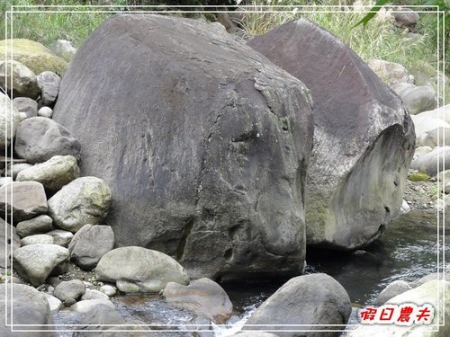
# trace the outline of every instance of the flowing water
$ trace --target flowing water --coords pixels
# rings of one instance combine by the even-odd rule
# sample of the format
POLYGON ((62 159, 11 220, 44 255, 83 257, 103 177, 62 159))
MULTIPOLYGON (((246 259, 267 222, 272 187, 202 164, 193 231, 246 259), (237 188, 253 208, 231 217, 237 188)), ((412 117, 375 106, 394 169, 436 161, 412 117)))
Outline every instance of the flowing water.
MULTIPOLYGON (((444 251, 450 251, 450 221, 439 218, 433 213, 410 212, 391 223, 383 237, 364 249, 349 253, 308 249, 307 258, 307 273, 324 272, 330 275, 343 285, 355 306, 362 306, 371 302, 384 287, 394 280, 412 281, 431 273, 442 272, 444 251)), ((230 297, 236 313, 227 324, 219 326, 207 322, 186 311, 172 308, 156 296, 145 296, 139 295, 114 297, 113 300, 120 313, 128 320, 139 320, 158 325, 163 329, 200 330, 198 336, 226 337, 238 332, 252 311, 279 288, 287 280, 263 280, 257 283, 242 284, 232 283, 222 285, 230 297), (201 334, 206 330, 210 330, 209 334, 201 334)), ((56 323, 70 324, 75 322, 73 317, 63 311, 55 317, 56 323)), ((71 334, 61 333, 60 337, 71 336, 71 334)), ((176 336, 190 336, 190 333, 180 334, 176 336)), ((165 336, 162 330, 159 336, 165 336)))

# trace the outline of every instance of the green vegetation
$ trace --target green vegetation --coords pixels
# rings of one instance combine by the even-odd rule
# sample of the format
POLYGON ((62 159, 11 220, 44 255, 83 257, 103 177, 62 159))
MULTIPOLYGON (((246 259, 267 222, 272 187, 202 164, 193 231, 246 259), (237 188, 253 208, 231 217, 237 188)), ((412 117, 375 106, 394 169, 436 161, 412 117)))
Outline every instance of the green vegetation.
POLYGON ((408 175, 407 179, 413 182, 426 181, 430 179, 430 178, 422 169, 421 171, 408 175))
MULTIPOLYGON (((311 1, 303 0, 289 0, 275 1, 283 7, 271 9, 263 8, 263 0, 253 0, 253 10, 257 13, 251 13, 248 8, 244 18, 244 25, 249 36, 262 34, 286 22, 303 17, 315 22, 329 30, 351 48, 366 62, 375 58, 402 64, 412 73, 419 72, 425 75, 437 84, 438 79, 437 68, 442 69, 442 57, 438 58, 442 53, 442 41, 440 45, 441 49, 437 49, 437 31, 436 14, 421 13, 416 32, 422 34, 422 37, 411 35, 407 29, 395 27, 386 12, 389 8, 385 7, 364 26, 358 24, 370 9, 364 8, 359 11, 352 6, 353 1, 335 0, 321 1, 321 5, 306 6, 311 1), (323 5, 332 5, 337 7, 324 9, 323 5)), ((445 92, 445 104, 450 103, 450 83, 448 83, 445 92)), ((446 68, 447 75, 450 71, 450 62, 446 63, 446 68)), ((450 58, 449 48, 446 49, 448 61, 450 58)), ((446 31, 450 33, 450 26, 446 31)))
MULTIPOLYGON (((399 63, 405 66, 411 73, 420 72, 426 75, 433 81, 438 81, 436 69, 443 66, 438 60, 439 51, 437 47, 437 24, 435 15, 422 13, 417 29, 423 38, 413 36, 406 30, 395 27, 385 13, 385 6, 367 24, 354 27, 367 15, 368 7, 356 11, 352 5, 353 0, 246 0, 245 5, 238 9, 247 37, 262 34, 286 22, 302 17, 312 20, 328 29, 357 53, 365 61, 376 58, 399 63), (323 8, 324 5, 337 6, 333 8, 323 8), (269 4, 278 6, 272 8, 264 6, 269 4)), ((66 39, 72 41, 77 48, 103 20, 113 14, 113 10, 131 10, 133 5, 158 5, 163 3, 174 7, 185 4, 192 5, 217 4, 220 0, 24 0, 7 0, 0 3, 0 34, 5 37, 4 12, 12 5, 68 5, 75 6, 72 13, 62 12, 49 12, 50 8, 40 7, 41 13, 14 13, 13 38, 26 38, 37 41, 49 47, 56 39, 66 39), (93 12, 89 5, 106 5, 101 13, 93 12)), ((406 2, 411 5, 411 1, 401 0, 392 0, 390 4, 402 5, 406 2)), ((450 102, 450 85, 447 85, 445 104, 450 102)), ((426 0, 413 0, 413 4, 423 4, 426 0)), ((450 34, 450 26, 446 32, 450 34)), ((449 66, 447 61, 447 73, 449 66)))
MULTIPOLYGON (((5 17, 5 10, 9 10, 11 5, 35 5, 71 5, 75 6, 72 13, 44 13, 50 11, 50 8, 37 7, 36 10, 40 13, 28 13, 24 11, 13 14, 12 35, 15 38, 24 38, 36 41, 49 46, 58 39, 66 39, 71 41, 78 47, 109 14, 87 13, 88 8, 82 5, 82 1, 72 0, 35 1, 31 0, 7 0, 0 4, 0 12, 2 15, 0 22, 0 33, 3 38, 6 32, 4 23, 5 17)), ((11 25, 8 28, 8 37, 11 36, 11 25)), ((8 21, 9 26, 12 23, 8 21)))
MULTIPOLYGON (((365 17, 359 21, 357 25, 362 24, 365 26, 383 7, 385 5, 390 3, 393 4, 405 6, 417 5, 422 6, 428 6, 420 9, 429 11, 438 9, 439 11, 443 12, 443 15, 439 14, 440 20, 438 21, 434 15, 428 15, 426 21, 425 27, 430 28, 429 32, 436 46, 438 39, 441 39, 441 45, 438 51, 442 62, 443 60, 444 50, 443 45, 450 45, 450 2, 447 0, 414 0, 407 3, 403 0, 377 0, 375 5, 365 17), (440 34, 437 34, 439 30, 440 34)), ((450 72, 450 63, 444 64, 446 73, 450 72)), ((447 61, 450 56, 450 52, 447 47, 445 58, 447 61)))

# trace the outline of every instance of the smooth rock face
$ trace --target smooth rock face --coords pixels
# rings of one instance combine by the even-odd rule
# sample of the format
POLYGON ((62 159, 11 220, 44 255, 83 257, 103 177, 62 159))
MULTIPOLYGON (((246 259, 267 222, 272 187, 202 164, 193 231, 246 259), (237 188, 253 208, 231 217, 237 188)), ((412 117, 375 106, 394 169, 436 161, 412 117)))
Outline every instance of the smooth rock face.
POLYGON ((228 296, 221 286, 215 282, 206 278, 202 278, 191 282, 188 286, 186 286, 173 282, 169 282, 165 288, 162 295, 168 303, 194 312, 198 315, 206 317, 217 324, 222 324, 231 317, 233 306, 228 296))
POLYGON ((58 75, 53 72, 49 71, 44 71, 37 76, 37 83, 41 91, 41 101, 43 105, 48 106, 54 103, 58 95, 61 79, 58 75))
POLYGON ((303 18, 285 24, 264 35, 251 40, 247 43, 276 64, 303 81, 310 90, 314 104, 313 112, 315 123, 313 152, 308 170, 305 205, 306 214, 307 244, 337 249, 348 250, 364 246, 379 237, 389 223, 399 212, 402 202, 404 181, 413 155, 415 139, 413 123, 401 100, 383 83, 357 55, 327 31, 303 18))
POLYGON ((436 92, 432 88, 425 86, 418 86, 404 89, 399 95, 408 109, 409 113, 414 115, 423 112, 432 110, 436 108, 437 104, 436 96, 436 92))
POLYGON ((103 255, 113 249, 114 245, 114 234, 112 229, 110 226, 98 225, 93 226, 88 224, 82 227, 74 236, 69 245, 70 257, 74 263, 83 269, 89 270, 94 268, 103 255))
POLYGON ((72 181, 80 177, 80 170, 75 157, 68 155, 66 156, 55 156, 43 163, 35 165, 18 173, 16 180, 19 181, 36 181, 41 183, 44 187, 46 189, 51 192, 55 192, 72 181))
POLYGON ((196 277, 257 277, 259 272, 282 274, 299 273, 305 256, 303 194, 305 174, 312 142, 313 125, 308 91, 302 83, 277 67, 215 25, 195 20, 152 15, 119 15, 106 20, 78 51, 61 83, 60 93, 54 109, 54 119, 67 127, 81 142, 83 149, 82 175, 99 176, 111 187, 114 199, 107 221, 113 228, 118 246, 136 245, 161 251, 176 258, 196 277), (141 41, 136 49, 136 40, 141 41))
POLYGON ((29 286, 12 283, 14 284, 1 285, 0 290, 0 336, 5 337, 55 337, 56 333, 45 330, 55 330, 49 304, 44 294, 29 286), (34 330, 27 333, 25 332, 19 333, 11 331, 11 326, 5 326, 5 315, 7 312, 6 322, 13 322, 15 330, 34 330), (14 293, 11 298, 11 291, 14 293), (13 317, 10 316, 13 312, 13 317))
POLYGON ((64 73, 67 67, 67 63, 52 53, 43 45, 37 42, 25 39, 13 39, 11 40, 6 40, 0 41, 0 60, 14 60, 20 62, 29 68, 36 74, 39 74, 45 71, 52 71, 60 75, 64 73))
MULTIPOLYGON (((328 324, 330 325, 347 324, 351 311, 351 304, 350 299, 346 291, 336 280, 325 274, 312 274, 294 278, 290 280, 279 289, 260 306, 251 316, 244 326, 242 330, 277 330, 276 334, 280 337, 294 336, 321 336, 323 333, 313 332, 304 332, 301 334, 294 332, 281 332, 284 330, 338 330, 340 327, 313 326, 317 324, 328 324), (311 326, 291 326, 283 327, 282 324, 311 324, 311 326), (254 324, 264 324, 265 326, 251 326, 254 324), (272 323, 274 326, 266 326, 272 323)), ((341 336, 340 332, 330 332, 325 336, 341 336)))
POLYGON ((22 112, 26 113, 27 117, 28 118, 35 117, 37 116, 38 108, 38 103, 34 100, 30 98, 26 97, 18 97, 13 99, 13 104, 19 113, 22 112))
POLYGON ((47 200, 43 186, 37 182, 16 182, 0 187, 0 214, 5 215, 5 205, 7 205, 7 215, 13 215, 13 220, 16 222, 30 219, 36 216, 47 212, 48 208, 47 200))
POLYGON ((58 245, 44 244, 36 244, 34 245, 30 245, 19 248, 13 253, 14 264, 14 268, 22 278, 30 282, 33 286, 37 286, 41 285, 58 265, 69 259, 69 250, 58 245))
POLYGON ((16 132, 16 130, 20 122, 20 117, 19 113, 13 104, 8 96, 0 92, 0 149, 4 149, 8 145, 9 145, 16 132))
POLYGON ((189 284, 190 279, 183 267, 172 258, 163 253, 139 247, 132 246, 115 249, 103 255, 95 270, 98 279, 102 281, 111 282, 116 282, 117 288, 124 292, 158 292, 164 289, 168 282, 176 282, 185 285, 189 284))
POLYGON ((430 304, 435 308, 434 320, 431 324, 438 328, 430 329, 430 325, 414 324, 409 326, 387 325, 360 325, 355 329, 349 332, 347 336, 352 337, 382 336, 411 337, 420 337, 424 336, 429 337, 442 337, 450 335, 450 328, 448 324, 440 327, 438 322, 448 322, 450 319, 450 282, 434 280, 426 283, 417 288, 405 292, 388 300, 386 304, 396 304, 400 305, 405 303, 430 304), (439 305, 443 310, 436 311, 439 305), (443 300, 439 304, 440 299, 443 300), (444 294, 444 287, 445 289, 445 297, 444 294))
POLYGON ((65 306, 71 306, 77 302, 86 292, 86 288, 83 282, 80 280, 75 279, 70 281, 63 281, 57 285, 54 291, 54 295, 63 302, 65 306))
POLYGON ((411 168, 420 171, 424 171, 430 176, 435 176, 440 172, 444 170, 444 167, 450 167, 450 146, 445 146, 443 147, 436 147, 430 152, 414 159, 411 164, 411 168))
POLYGON ((7 223, 2 219, 0 219, 0 267, 4 268, 10 266, 10 256, 14 251, 20 247, 20 238, 17 233, 16 228, 12 226, 7 223), (8 258, 5 265, 5 255, 8 258))
POLYGON ((52 230, 52 226, 53 220, 47 215, 41 215, 32 219, 20 222, 16 225, 18 235, 22 238, 32 235, 37 234, 41 234, 46 233, 52 230))
POLYGON ((16 139, 14 148, 18 156, 25 159, 30 163, 41 163, 48 160, 54 156, 59 155, 71 155, 79 159, 80 147, 79 142, 74 138, 70 134, 65 128, 54 121, 44 117, 34 117, 25 120, 19 124, 16 134, 16 139))
POLYGON ((48 200, 49 209, 49 213, 56 225, 62 229, 70 231, 74 233, 87 224, 96 224, 102 221, 108 213, 112 197, 110 189, 101 179, 94 177, 82 177, 73 181, 65 186, 52 197, 48 200))
POLYGON ((34 99, 38 98, 41 91, 38 85, 36 75, 27 67, 21 63, 16 61, 2 61, 0 64, 0 86, 3 88, 7 88, 8 92, 14 95, 10 97, 28 97, 34 99), (12 80, 12 88, 9 86, 12 80), (12 79, 11 76, 11 71, 12 73, 12 79))

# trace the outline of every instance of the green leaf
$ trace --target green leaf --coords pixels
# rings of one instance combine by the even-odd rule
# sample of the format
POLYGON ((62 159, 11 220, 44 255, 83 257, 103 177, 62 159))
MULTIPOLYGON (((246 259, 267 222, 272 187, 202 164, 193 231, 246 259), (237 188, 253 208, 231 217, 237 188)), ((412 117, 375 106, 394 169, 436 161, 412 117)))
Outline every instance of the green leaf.
POLYGON ((391 0, 377 0, 374 7, 372 7, 369 13, 361 20, 356 24, 352 28, 356 27, 361 24, 365 27, 366 25, 385 4, 391 0))

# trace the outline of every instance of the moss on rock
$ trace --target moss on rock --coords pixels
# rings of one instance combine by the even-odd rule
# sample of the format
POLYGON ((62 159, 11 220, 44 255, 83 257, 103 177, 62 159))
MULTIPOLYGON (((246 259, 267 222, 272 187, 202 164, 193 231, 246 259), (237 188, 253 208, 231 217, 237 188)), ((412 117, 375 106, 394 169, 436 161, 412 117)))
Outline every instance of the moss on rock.
POLYGON ((430 178, 426 173, 422 172, 416 172, 409 175, 408 174, 408 179, 411 181, 415 182, 422 181, 426 181, 430 179, 430 178))
POLYGON ((36 74, 40 74, 44 71, 51 71, 56 73, 61 76, 64 74, 67 68, 67 63, 53 53, 43 45, 37 42, 25 39, 14 39, 12 40, 4 40, 0 41, 0 60, 11 60, 11 59, 19 62, 25 65, 36 74))

